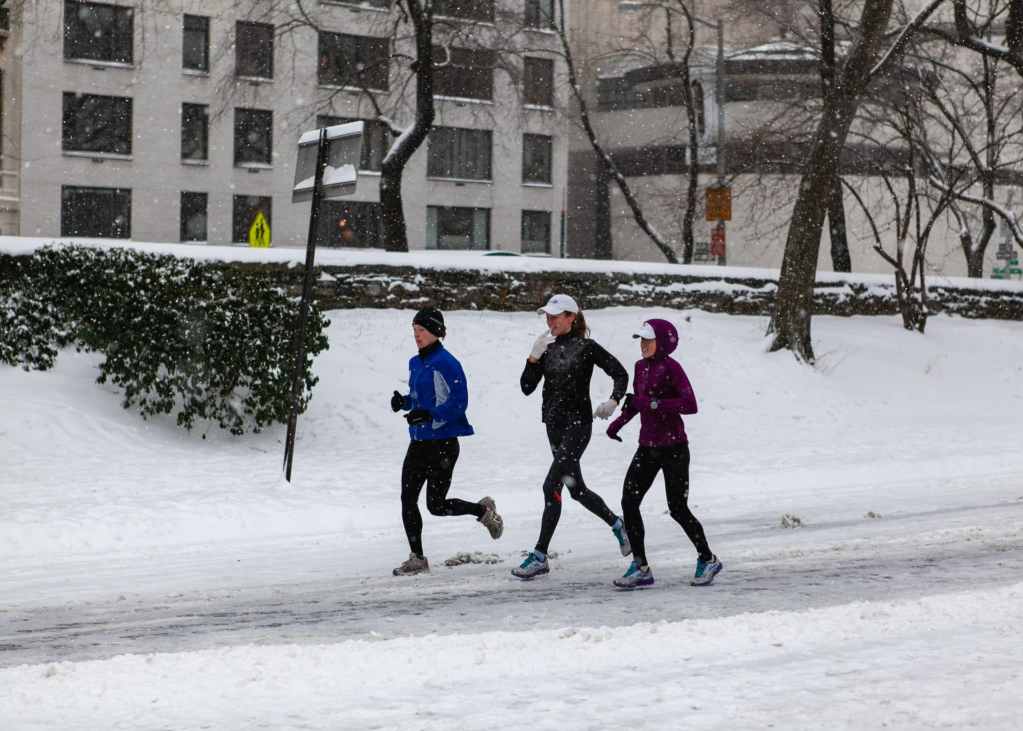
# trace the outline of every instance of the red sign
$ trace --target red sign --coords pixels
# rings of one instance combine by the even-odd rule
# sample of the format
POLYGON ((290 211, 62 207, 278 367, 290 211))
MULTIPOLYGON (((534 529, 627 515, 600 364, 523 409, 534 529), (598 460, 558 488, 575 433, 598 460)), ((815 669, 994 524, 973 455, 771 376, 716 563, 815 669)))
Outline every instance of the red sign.
POLYGON ((714 257, 724 257, 726 249, 726 239, 725 226, 723 222, 720 222, 711 229, 711 237, 709 251, 710 255, 714 257))

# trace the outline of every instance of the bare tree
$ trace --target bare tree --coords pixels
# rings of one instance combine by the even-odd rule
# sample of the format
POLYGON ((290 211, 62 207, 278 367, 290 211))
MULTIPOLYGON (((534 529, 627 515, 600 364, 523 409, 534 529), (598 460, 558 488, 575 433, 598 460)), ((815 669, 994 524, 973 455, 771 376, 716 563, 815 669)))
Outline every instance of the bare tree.
POLYGON ((801 182, 787 238, 775 306, 768 332, 773 336, 771 351, 788 349, 805 362, 812 363, 814 359, 811 337, 811 325, 819 246, 824 217, 829 207, 832 186, 847 137, 861 99, 870 82, 882 74, 903 51, 911 36, 944 0, 932 0, 900 33, 887 52, 883 53, 892 12, 893 0, 865 0, 854 34, 856 39, 837 72, 833 89, 823 101, 821 117, 801 182))

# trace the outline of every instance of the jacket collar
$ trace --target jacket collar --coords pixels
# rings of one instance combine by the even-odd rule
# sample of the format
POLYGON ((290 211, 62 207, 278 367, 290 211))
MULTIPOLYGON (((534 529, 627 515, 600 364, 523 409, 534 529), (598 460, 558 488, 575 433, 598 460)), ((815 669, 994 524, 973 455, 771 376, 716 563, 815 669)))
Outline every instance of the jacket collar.
POLYGON ((425 348, 419 350, 419 356, 424 360, 434 353, 444 348, 441 341, 438 340, 425 348))

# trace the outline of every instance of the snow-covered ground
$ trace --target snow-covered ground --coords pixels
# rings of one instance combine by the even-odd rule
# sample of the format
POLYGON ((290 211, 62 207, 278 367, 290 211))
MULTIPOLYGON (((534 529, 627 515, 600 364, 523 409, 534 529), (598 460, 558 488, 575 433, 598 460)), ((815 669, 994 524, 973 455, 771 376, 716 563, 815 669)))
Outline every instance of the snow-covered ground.
MULTIPOLYGON (((688 587, 695 556, 655 488, 645 501, 649 554, 658 585, 641 593, 614 593, 609 582, 625 568, 608 528, 569 499, 555 541, 551 575, 523 585, 507 573, 536 538, 547 457, 537 394, 527 400, 518 390, 519 368, 542 323, 532 314, 449 313, 449 346, 468 371, 475 437, 464 439, 451 495, 473 499, 493 494, 508 528, 497 543, 472 519, 424 517, 430 576, 396 579, 388 571, 407 555, 398 506, 398 477, 407 437, 404 422, 388 410, 389 395, 407 378, 411 311, 331 312, 330 349, 316 361, 321 381, 300 424, 293 483, 280 480, 282 428, 237 439, 213 429, 185 434, 168 419, 149 422, 120 408, 116 391, 94 383, 96 356, 65 352, 53 373, 0 372, 0 722, 0 729, 190 728, 399 729, 588 728, 1017 728, 1023 713, 1023 482, 1018 438, 1023 412, 1023 323, 934 318, 925 337, 903 332, 895 318, 814 319, 818 367, 763 352, 764 319, 617 308, 588 314, 595 336, 631 369, 639 349, 628 333, 647 315, 673 318, 683 332, 679 355, 696 388, 702 411, 687 421, 693 452, 691 501, 726 569, 711 588, 688 587), (496 563, 443 566, 458 552, 480 552, 496 563), (800 518, 801 528, 782 528, 785 514, 800 518)), ((624 445, 605 439, 599 424, 583 464, 589 485, 615 506, 638 428, 627 427, 624 445)), ((607 395, 610 382, 594 378, 594 397, 607 395)))

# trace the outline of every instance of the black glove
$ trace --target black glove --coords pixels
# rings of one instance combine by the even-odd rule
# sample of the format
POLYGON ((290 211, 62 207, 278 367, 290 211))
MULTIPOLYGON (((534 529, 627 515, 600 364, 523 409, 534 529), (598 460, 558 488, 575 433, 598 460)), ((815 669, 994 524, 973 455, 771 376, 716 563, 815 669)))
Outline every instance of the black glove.
POLYGON ((625 395, 624 400, 621 407, 622 411, 629 409, 632 404, 633 399, 634 395, 630 393, 625 395))
POLYGON ((609 432, 607 432, 607 436, 610 438, 619 442, 623 442, 622 438, 616 434, 613 434, 609 432))
POLYGON ((413 425, 428 422, 432 419, 430 412, 425 409, 414 409, 404 416, 409 425, 413 425))
POLYGON ((397 412, 401 410, 404 404, 404 398, 396 389, 393 393, 390 404, 393 412, 397 412))

